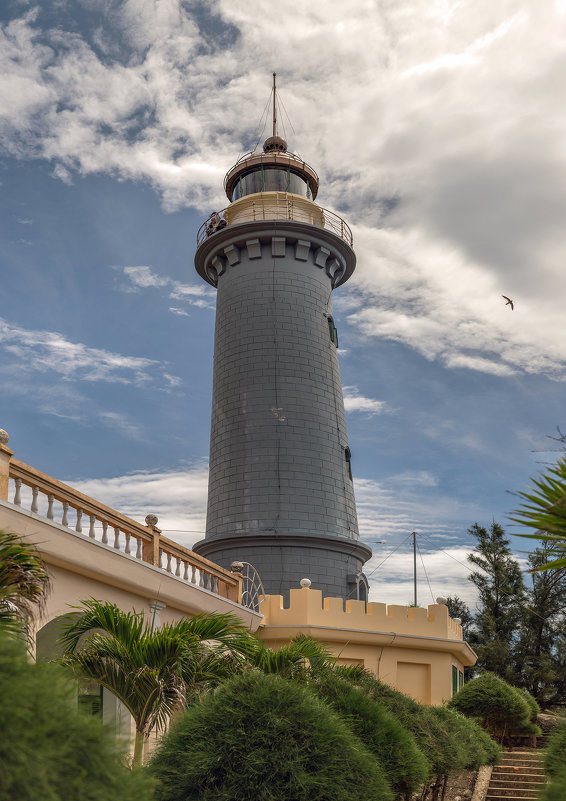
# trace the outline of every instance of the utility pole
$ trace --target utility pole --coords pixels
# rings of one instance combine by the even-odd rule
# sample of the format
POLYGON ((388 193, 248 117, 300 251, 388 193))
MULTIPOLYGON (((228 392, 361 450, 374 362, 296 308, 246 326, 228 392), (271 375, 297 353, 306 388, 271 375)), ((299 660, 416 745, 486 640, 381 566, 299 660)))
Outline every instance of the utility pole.
POLYGON ((414 566, 414 606, 417 607, 417 574, 416 569, 417 561, 416 532, 414 531, 412 532, 413 542, 413 554, 414 560, 413 558, 414 566))

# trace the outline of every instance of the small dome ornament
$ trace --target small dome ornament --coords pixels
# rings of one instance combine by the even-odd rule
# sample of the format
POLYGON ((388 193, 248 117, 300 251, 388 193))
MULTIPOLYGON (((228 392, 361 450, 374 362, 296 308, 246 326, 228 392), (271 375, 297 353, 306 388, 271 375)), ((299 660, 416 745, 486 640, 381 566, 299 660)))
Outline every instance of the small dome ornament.
POLYGON ((311 580, 307 578, 303 578, 300 582, 300 586, 303 588, 310 588, 311 584, 311 580))
POLYGON ((287 152, 287 143, 285 139, 277 135, 274 135, 265 140, 263 147, 264 153, 281 152, 287 152))
POLYGON ((158 522, 158 518, 156 515, 152 514, 148 514, 145 518, 145 522, 147 526, 152 527, 152 528, 156 526, 158 522))
POLYGON ((9 435, 5 430, 1 429, 0 430, 0 445, 7 445, 10 439, 9 435))
POLYGON ((436 598, 436 603, 440 605, 446 605, 447 603, 447 599, 444 597, 440 596, 436 598))

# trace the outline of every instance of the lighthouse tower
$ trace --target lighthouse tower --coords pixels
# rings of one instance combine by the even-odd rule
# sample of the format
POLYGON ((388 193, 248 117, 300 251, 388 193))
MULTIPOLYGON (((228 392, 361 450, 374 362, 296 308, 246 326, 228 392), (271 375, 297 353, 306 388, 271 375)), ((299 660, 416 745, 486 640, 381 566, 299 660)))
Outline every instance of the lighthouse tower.
POLYGON ((265 141, 262 153, 253 153, 241 159, 225 176, 225 189, 230 204, 220 215, 212 215, 199 232, 195 263, 198 274, 217 290, 209 489, 205 539, 193 546, 195 551, 226 567, 234 560, 250 561, 261 575, 266 593, 285 595, 305 577, 326 596, 367 599, 367 583, 362 570, 372 551, 359 540, 351 466, 337 353, 338 333, 332 314, 332 291, 347 281, 356 267, 351 232, 344 220, 314 203, 319 187, 318 175, 305 161, 287 151, 287 143, 277 133, 274 75, 273 100, 273 135, 265 141))

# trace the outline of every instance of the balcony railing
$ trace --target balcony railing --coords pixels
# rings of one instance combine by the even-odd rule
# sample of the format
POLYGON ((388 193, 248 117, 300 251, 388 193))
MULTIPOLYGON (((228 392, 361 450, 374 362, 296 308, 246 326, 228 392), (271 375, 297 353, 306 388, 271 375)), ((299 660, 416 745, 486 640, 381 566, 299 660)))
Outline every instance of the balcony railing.
POLYGON ((241 604, 241 578, 179 544, 164 537, 156 526, 157 518, 147 517, 145 526, 113 509, 102 504, 67 485, 11 457, 9 465, 8 501, 18 507, 27 507, 33 513, 64 526, 85 537, 98 542, 139 561, 152 565, 186 582, 241 604))
POLYGON ((243 223, 268 220, 287 220, 304 223, 330 230, 352 247, 353 239, 351 229, 341 217, 333 212, 322 208, 314 203, 299 196, 290 196, 285 193, 265 192, 246 196, 236 201, 221 211, 213 213, 201 226, 197 233, 197 246, 224 228, 243 223))

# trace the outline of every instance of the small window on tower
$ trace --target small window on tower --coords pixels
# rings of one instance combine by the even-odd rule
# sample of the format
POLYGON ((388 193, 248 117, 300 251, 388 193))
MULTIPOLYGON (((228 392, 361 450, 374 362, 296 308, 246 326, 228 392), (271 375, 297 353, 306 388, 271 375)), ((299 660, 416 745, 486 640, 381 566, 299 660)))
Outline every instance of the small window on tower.
POLYGON ((348 475, 351 481, 353 478, 351 464, 351 451, 349 447, 348 446, 344 449, 345 459, 347 463, 348 475))
POLYGON ((333 318, 329 314, 328 319, 328 323, 330 335, 330 338, 334 345, 338 348, 338 335, 336 327, 333 318))

